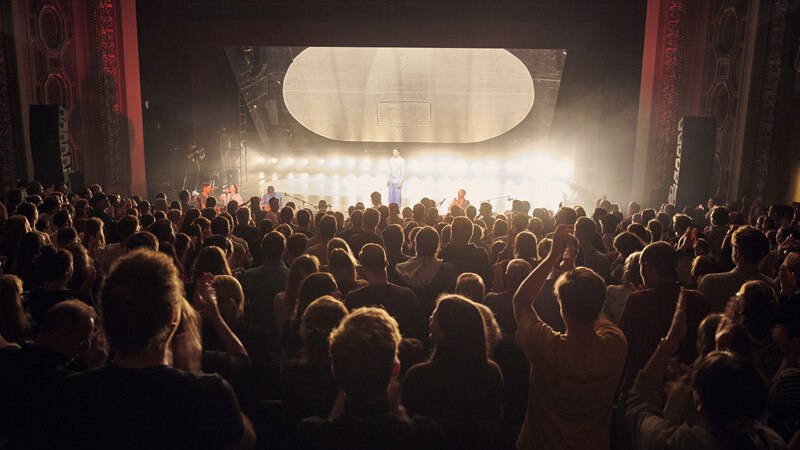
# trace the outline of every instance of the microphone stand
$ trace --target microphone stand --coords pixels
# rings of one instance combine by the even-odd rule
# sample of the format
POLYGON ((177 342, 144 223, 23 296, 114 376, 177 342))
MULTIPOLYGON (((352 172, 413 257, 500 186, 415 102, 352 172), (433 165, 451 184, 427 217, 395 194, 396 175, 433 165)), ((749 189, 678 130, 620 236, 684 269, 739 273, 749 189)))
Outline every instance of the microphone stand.
POLYGON ((506 199, 506 201, 510 201, 514 200, 509 196, 505 195, 503 196, 492 198, 485 200, 481 200, 480 203, 486 202, 490 202, 496 200, 506 199))
POLYGON ((314 205, 304 200, 288 194, 289 193, 283 192, 284 197, 285 197, 296 200, 302 203, 303 207, 307 206, 305 205, 312 206, 314 205))

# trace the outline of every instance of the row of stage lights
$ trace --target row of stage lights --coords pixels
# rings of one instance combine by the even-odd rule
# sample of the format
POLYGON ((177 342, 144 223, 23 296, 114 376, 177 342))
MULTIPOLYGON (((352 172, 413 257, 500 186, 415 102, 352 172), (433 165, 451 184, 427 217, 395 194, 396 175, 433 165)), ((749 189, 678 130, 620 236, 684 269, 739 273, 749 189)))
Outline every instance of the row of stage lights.
MULTIPOLYGON (((516 178, 543 178, 569 181, 572 176, 572 167, 567 162, 544 153, 512 157, 502 162, 495 159, 477 159, 470 161, 463 158, 449 157, 406 157, 406 173, 410 175, 444 177, 456 177, 469 175, 490 177, 499 176, 502 167, 507 174, 516 178)), ((268 169, 278 173, 295 172, 316 172, 318 177, 326 173, 377 173, 382 174, 386 172, 388 164, 388 157, 378 160, 368 157, 357 158, 332 156, 327 158, 287 157, 256 157, 256 170, 268 169)))

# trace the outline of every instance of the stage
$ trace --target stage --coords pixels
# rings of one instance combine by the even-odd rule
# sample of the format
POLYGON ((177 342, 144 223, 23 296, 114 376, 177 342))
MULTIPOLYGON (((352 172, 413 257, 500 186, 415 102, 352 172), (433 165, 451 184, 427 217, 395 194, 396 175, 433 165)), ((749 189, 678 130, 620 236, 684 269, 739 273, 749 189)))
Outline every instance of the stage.
MULTIPOLYGON (((512 199, 528 200, 533 205, 556 209, 559 203, 571 199, 575 193, 571 190, 573 171, 571 162, 543 152, 533 152, 529 154, 509 155, 503 159, 480 157, 463 158, 453 155, 434 156, 414 155, 405 157, 405 181, 403 185, 403 207, 412 206, 422 198, 427 197, 442 203, 441 211, 445 210, 459 189, 465 189, 470 203, 477 206, 481 201, 489 200, 497 212, 510 209, 512 199)), ((285 193, 285 201, 293 201, 298 205, 316 206, 322 198, 335 210, 347 211, 347 207, 360 201, 370 205, 370 194, 374 191, 380 192, 385 204, 387 197, 386 177, 388 157, 363 156, 359 158, 330 155, 326 157, 255 157, 249 167, 248 182, 240 188, 245 198, 264 195, 268 186, 273 186, 277 192, 285 193)))

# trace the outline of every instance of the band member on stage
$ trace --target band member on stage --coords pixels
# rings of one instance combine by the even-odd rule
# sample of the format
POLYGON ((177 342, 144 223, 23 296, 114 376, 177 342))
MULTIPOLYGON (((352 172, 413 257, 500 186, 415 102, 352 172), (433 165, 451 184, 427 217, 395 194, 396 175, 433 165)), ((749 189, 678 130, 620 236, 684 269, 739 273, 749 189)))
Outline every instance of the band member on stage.
POLYGON ((268 186, 267 193, 262 196, 260 204, 263 211, 269 210, 269 202, 271 198, 278 198, 278 209, 283 207, 282 195, 278 192, 276 192, 274 186, 268 186))
POLYGON ((196 198, 198 206, 198 209, 202 210, 206 207, 206 203, 209 198, 213 196, 213 192, 214 186, 207 182, 203 182, 201 186, 201 191, 196 198))
POLYGON ((393 156, 389 160, 387 176, 388 198, 388 204, 395 203, 399 206, 401 206, 402 198, 402 187, 404 179, 404 171, 405 161, 400 155, 400 149, 396 147, 392 152, 393 156))
POLYGON ((466 192, 464 189, 459 189, 457 193, 457 197, 453 199, 451 203, 448 208, 448 212, 452 211, 453 206, 457 206, 463 210, 465 210, 471 203, 465 198, 466 192))
POLYGON ((183 189, 190 189, 194 192, 196 192, 200 174, 200 160, 205 157, 205 148, 199 148, 193 140, 187 150, 186 159, 188 160, 184 180, 183 189))
POLYGON ((244 202, 237 185, 232 182, 227 188, 223 189, 223 193, 221 194, 219 199, 223 206, 227 206, 230 201, 236 201, 238 205, 242 206, 244 202))

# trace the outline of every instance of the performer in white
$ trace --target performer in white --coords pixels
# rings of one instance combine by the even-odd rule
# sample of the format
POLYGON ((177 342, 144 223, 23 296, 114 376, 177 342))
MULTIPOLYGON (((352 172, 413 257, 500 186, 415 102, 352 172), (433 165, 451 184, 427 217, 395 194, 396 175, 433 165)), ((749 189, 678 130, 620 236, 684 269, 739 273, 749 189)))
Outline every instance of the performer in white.
POLYGON ((393 155, 389 160, 387 176, 388 198, 388 204, 395 203, 399 206, 401 206, 402 198, 402 187, 404 179, 404 171, 405 161, 400 155, 400 151, 397 147, 393 149, 393 155))

